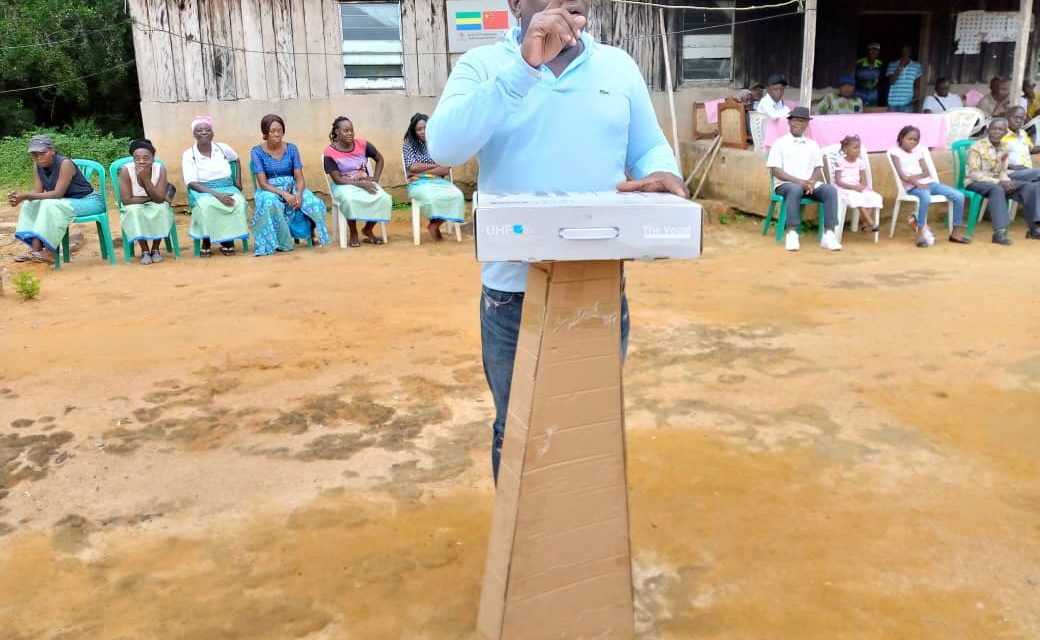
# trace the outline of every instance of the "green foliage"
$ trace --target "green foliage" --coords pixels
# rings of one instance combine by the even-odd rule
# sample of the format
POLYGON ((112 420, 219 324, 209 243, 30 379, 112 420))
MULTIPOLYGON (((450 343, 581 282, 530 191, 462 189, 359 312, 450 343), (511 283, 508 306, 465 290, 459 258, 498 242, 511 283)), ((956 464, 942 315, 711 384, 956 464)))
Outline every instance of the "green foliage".
POLYGON ((130 139, 115 137, 110 133, 102 136, 99 128, 90 121, 80 121, 62 131, 50 130, 39 130, 16 137, 0 138, 0 188, 16 188, 27 189, 31 187, 33 166, 27 148, 30 137, 38 133, 44 133, 52 137, 59 152, 69 158, 80 158, 94 160, 106 167, 115 160, 127 155, 130 139))
POLYGON ((85 117, 92 117, 100 128, 124 136, 140 136, 141 128, 136 70, 130 62, 134 56, 130 20, 124 9, 124 0, 0 0, 0 92, 18 90, 14 93, 0 93, 0 136, 22 134, 34 123, 52 126, 65 126, 85 117), (41 85, 55 85, 26 90, 41 85))
POLYGON ((27 301, 35 299, 39 296, 41 289, 41 279, 33 274, 31 271, 26 270, 18 273, 12 281, 16 291, 23 301, 27 301))

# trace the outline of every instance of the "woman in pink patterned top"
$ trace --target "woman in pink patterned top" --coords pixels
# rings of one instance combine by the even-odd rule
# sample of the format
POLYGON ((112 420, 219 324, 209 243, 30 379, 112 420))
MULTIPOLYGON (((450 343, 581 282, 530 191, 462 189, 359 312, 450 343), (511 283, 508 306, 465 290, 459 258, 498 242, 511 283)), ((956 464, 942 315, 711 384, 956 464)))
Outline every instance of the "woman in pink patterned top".
POLYGON ((392 199, 378 184, 384 165, 383 156, 376 148, 365 140, 356 138, 352 122, 344 116, 335 118, 330 135, 330 144, 324 151, 324 168, 332 182, 331 195, 348 221, 351 247, 360 247, 360 242, 356 223, 359 219, 366 222, 362 230, 365 244, 382 245, 384 241, 373 233, 376 222, 389 222, 391 217, 392 199), (368 168, 369 158, 375 161, 374 173, 370 175, 368 168))
POLYGON ((861 142, 857 135, 845 137, 841 142, 841 155, 837 158, 835 183, 838 188, 839 199, 848 207, 860 209, 865 224, 861 227, 875 233, 879 231, 880 208, 883 204, 881 195, 871 189, 867 183, 866 164, 867 160, 861 157, 861 142))

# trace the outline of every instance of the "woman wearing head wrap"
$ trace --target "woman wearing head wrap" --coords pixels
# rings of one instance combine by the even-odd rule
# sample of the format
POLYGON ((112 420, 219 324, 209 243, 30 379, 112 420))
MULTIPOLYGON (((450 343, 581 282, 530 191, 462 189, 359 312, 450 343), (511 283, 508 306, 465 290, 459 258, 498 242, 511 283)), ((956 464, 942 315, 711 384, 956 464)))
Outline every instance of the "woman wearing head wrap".
POLYGON ((133 162, 124 165, 119 174, 119 194, 121 202, 121 226, 126 242, 138 242, 141 250, 141 265, 147 265, 163 261, 159 248, 161 240, 168 236, 173 223, 173 211, 166 199, 167 175, 165 167, 155 161, 155 148, 148 139, 139 139, 131 142, 129 149, 133 162))
POLYGON ((366 222, 362 230, 365 244, 382 245, 384 241, 374 235, 373 230, 376 222, 390 222, 392 199, 378 184, 384 165, 383 156, 376 148, 365 140, 356 138, 352 122, 343 115, 334 120, 330 134, 330 145, 324 150, 323 166, 332 183, 332 196, 336 201, 343 215, 347 218, 350 235, 349 246, 360 247, 360 242, 356 223, 359 219, 366 222), (369 158, 375 161, 374 174, 369 175, 368 164, 369 158))
POLYGON ((422 213, 429 219, 428 231, 434 241, 442 240, 440 228, 445 220, 457 223, 464 222, 464 195, 448 178, 451 168, 447 166, 437 164, 428 153, 426 142, 426 127, 428 119, 427 114, 417 113, 411 119, 409 127, 404 137, 403 150, 403 160, 408 178, 408 193, 411 198, 419 202, 422 213))
POLYGON ((279 115, 269 114, 262 118, 260 128, 265 142, 254 147, 251 152, 251 169, 256 178, 258 188, 254 195, 255 212, 251 222, 255 245, 255 255, 269 255, 278 250, 290 252, 293 248, 293 238, 314 238, 323 247, 329 242, 325 219, 326 205, 306 188, 301 158, 296 145, 284 141, 285 127, 284 121, 279 115))
POLYGON ((197 116, 191 125, 196 143, 183 153, 182 162, 184 181, 188 189, 188 199, 191 212, 190 234, 194 239, 201 240, 201 257, 211 257, 211 242, 221 243, 221 253, 229 256, 234 254, 234 240, 248 238, 247 203, 241 192, 241 174, 238 170, 238 156, 229 145, 213 141, 213 119, 208 116, 197 116))
POLYGON ((48 263, 54 260, 54 254, 62 241, 69 226, 77 216, 95 215, 105 210, 103 201, 73 162, 56 151, 50 138, 43 135, 33 136, 27 149, 35 165, 33 177, 34 189, 29 192, 12 191, 8 195, 8 204, 13 207, 22 204, 16 227, 15 237, 28 245, 30 249, 28 253, 15 259, 20 262, 31 260, 48 263))

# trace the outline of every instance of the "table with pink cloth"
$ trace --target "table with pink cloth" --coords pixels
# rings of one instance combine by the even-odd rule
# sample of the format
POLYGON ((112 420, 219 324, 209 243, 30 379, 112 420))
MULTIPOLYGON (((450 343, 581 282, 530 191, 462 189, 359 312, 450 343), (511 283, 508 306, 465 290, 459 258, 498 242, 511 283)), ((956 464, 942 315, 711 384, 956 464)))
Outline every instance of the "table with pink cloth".
MULTIPOLYGON (((904 126, 913 125, 921 131, 921 143, 930 148, 948 148, 946 118, 940 114, 921 114, 877 112, 873 113, 838 115, 814 115, 809 124, 806 135, 817 142, 822 147, 840 143, 845 136, 855 134, 859 136, 863 150, 867 152, 882 152, 896 145, 898 133, 904 126)), ((768 149, 779 138, 789 132, 787 119, 775 119, 766 123, 764 147, 768 149)))

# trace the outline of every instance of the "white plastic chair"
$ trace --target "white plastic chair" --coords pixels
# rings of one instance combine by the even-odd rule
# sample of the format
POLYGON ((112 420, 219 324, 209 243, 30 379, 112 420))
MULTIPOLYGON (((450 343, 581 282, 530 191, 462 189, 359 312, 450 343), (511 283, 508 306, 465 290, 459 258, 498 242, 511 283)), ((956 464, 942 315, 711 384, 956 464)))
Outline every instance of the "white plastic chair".
POLYGON ((762 113, 753 111, 748 114, 749 120, 749 127, 751 134, 755 151, 762 151, 764 147, 765 133, 765 128, 769 117, 762 113))
MULTIPOLYGON (((894 236, 900 208, 902 202, 912 202, 915 207, 919 207, 919 199, 915 196, 908 194, 897 172, 892 154, 893 149, 888 149, 886 153, 886 158, 890 167, 894 181, 897 187, 898 195, 893 205, 890 233, 890 238, 894 236)), ((921 148, 927 170, 933 182, 939 182, 937 171, 932 158, 928 149, 922 145, 921 148)), ((947 203, 949 208, 948 223, 951 230, 953 219, 953 204, 945 196, 937 195, 931 195, 931 204, 947 203)))
MULTIPOLYGON (((421 207, 417 200, 413 199, 411 201, 413 240, 414 245, 419 246, 421 243, 421 207)), ((460 225, 451 221, 444 221, 445 230, 450 234, 454 228, 454 231, 457 241, 461 243, 462 239, 460 225)), ((408 171, 404 159, 403 151, 401 152, 402 168, 406 185, 409 180, 408 171)), ((450 169, 448 179, 454 183, 453 173, 453 169, 450 169)))
POLYGON ((947 140, 950 145, 954 141, 971 137, 983 129, 988 122, 985 113, 978 108, 970 107, 965 107, 948 111, 942 114, 946 121, 948 132, 947 140))
MULTIPOLYGON (((332 194, 332 181, 330 175, 322 169, 325 178, 328 192, 330 196, 334 226, 334 233, 339 235, 340 248, 347 248, 348 244, 347 221, 346 217, 341 210, 336 200, 332 194)), ((380 222, 381 234, 384 243, 388 241, 386 223, 380 222)), ((324 167, 324 155, 323 152, 320 158, 321 166, 324 167)))
MULTIPOLYGON (((834 144, 820 149, 825 161, 827 182, 837 189, 837 162, 840 157, 841 144, 834 144)), ((839 197, 838 214, 838 238, 841 242, 848 209, 853 209, 852 230, 857 231, 860 213, 860 207, 848 207, 839 197)), ((869 189, 873 189, 872 172, 868 156, 864 158, 866 167, 866 184, 869 189)), ((879 232, 874 232, 874 239, 876 244, 879 239, 879 232)))

